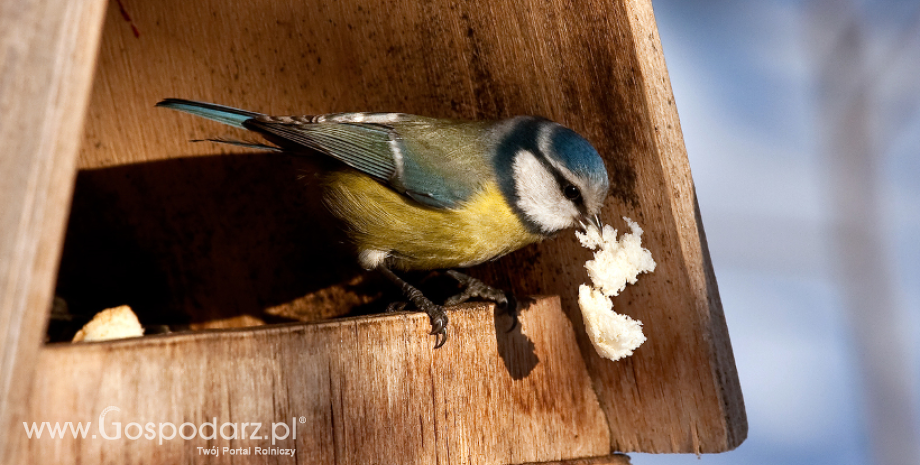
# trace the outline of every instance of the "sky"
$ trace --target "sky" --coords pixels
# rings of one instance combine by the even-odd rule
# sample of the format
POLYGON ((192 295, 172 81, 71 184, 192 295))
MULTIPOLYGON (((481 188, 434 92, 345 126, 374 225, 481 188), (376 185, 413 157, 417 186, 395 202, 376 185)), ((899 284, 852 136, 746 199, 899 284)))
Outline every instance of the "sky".
POLYGON ((886 456, 873 448, 872 403, 865 378, 867 358, 861 353, 863 330, 847 315, 848 296, 836 267, 842 258, 832 239, 840 212, 833 207, 833 178, 827 174, 834 160, 821 137, 822 124, 819 98, 822 34, 817 34, 811 2, 786 0, 730 1, 653 0, 653 4, 683 130, 702 215, 733 346, 749 422, 748 439, 733 452, 703 456, 630 454, 637 465, 696 464, 860 465, 903 460, 920 444, 918 402, 920 391, 920 219, 920 2, 889 0, 853 4, 853 17, 862 24, 866 43, 867 74, 878 196, 878 223, 871 226, 879 239, 892 307, 883 321, 891 332, 885 341, 868 341, 890 348, 892 371, 908 398, 903 407, 913 427, 913 444, 886 456))

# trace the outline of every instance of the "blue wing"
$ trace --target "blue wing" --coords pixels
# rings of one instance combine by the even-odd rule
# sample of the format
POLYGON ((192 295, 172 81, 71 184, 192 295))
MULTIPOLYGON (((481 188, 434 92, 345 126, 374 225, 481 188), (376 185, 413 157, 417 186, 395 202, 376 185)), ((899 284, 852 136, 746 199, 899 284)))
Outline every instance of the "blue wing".
POLYGON ((306 148, 329 156, 372 177, 420 203, 434 208, 453 208, 465 201, 492 177, 489 163, 482 157, 486 149, 481 138, 484 124, 435 119, 398 113, 345 113, 310 116, 271 116, 214 104, 177 99, 168 99, 156 104, 260 133, 268 140, 287 150, 297 151, 306 148))
POLYGON ((283 122, 261 118, 248 121, 244 124, 246 128, 263 134, 269 140, 283 147, 294 150, 303 147, 328 155, 383 182, 388 182, 396 176, 398 167, 392 154, 393 146, 397 142, 392 129, 381 125, 360 123, 317 123, 283 122))

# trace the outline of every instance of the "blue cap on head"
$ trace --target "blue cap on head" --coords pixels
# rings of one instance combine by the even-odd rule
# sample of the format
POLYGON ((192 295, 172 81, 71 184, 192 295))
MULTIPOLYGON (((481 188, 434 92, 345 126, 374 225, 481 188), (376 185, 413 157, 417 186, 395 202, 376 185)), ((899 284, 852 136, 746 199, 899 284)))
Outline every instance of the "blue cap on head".
POLYGON ((602 186, 606 189, 609 185, 607 173, 603 160, 593 146, 585 139, 574 131, 563 126, 557 126, 550 136, 551 149, 557 155, 559 160, 571 171, 578 176, 588 179, 592 182, 602 186))

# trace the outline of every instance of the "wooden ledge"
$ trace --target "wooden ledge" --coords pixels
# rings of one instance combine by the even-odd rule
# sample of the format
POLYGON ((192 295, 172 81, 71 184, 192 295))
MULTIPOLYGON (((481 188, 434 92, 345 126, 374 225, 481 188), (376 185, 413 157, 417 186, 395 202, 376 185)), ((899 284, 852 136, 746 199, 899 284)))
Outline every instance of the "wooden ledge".
MULTIPOLYGON (((33 463, 98 462, 116 455, 121 463, 147 463, 152 455, 161 463, 200 461, 229 464, 234 456, 203 457, 197 448, 295 448, 298 463, 513 463, 544 462, 609 455, 609 430, 582 359, 573 330, 556 297, 539 298, 520 315, 520 327, 509 333, 511 318, 497 313, 491 305, 469 304, 449 311, 451 335, 445 347, 435 350, 425 314, 403 313, 313 323, 157 336, 111 342, 47 346, 40 353, 27 422, 93 422, 90 432, 98 435, 99 414, 109 406, 118 407, 105 416, 106 435, 113 436, 118 421, 125 429, 129 423, 205 423, 264 424, 263 434, 272 423, 297 421, 297 437, 280 440, 223 439, 157 440, 47 438, 28 440, 20 429, 20 446, 33 463)), ((290 463, 290 457, 268 456, 265 463, 290 463)))
POLYGON ((616 453, 607 456, 578 459, 552 462, 544 462, 537 464, 522 464, 525 465, 631 465, 630 458, 627 454, 616 453))

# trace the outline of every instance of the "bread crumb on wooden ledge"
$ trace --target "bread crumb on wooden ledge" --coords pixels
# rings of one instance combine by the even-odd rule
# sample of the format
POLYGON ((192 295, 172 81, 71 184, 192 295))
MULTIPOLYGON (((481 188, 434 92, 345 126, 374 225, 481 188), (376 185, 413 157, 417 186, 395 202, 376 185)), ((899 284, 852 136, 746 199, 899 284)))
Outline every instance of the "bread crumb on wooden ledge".
POLYGON ((137 317, 129 306, 123 305, 98 312, 86 325, 75 334, 72 342, 92 342, 143 336, 144 330, 137 317))

